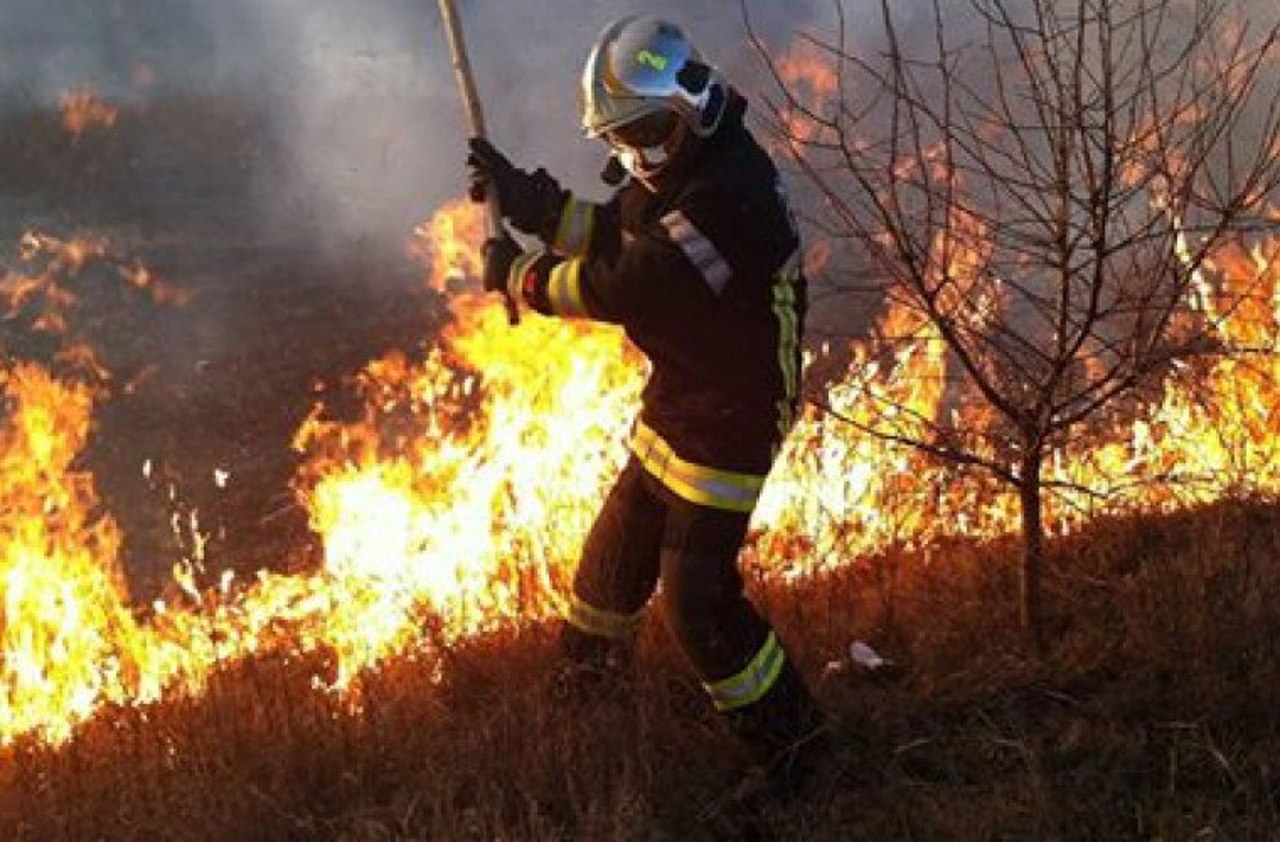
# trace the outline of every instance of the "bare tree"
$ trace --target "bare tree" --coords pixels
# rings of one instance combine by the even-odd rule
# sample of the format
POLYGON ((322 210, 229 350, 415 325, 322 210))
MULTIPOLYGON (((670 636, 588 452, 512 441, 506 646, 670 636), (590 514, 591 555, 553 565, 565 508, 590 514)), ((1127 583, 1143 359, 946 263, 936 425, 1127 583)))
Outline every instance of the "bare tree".
POLYGON ((771 121, 821 204, 820 230, 862 248, 894 305, 914 315, 914 330, 946 345, 949 373, 962 383, 953 393, 977 398, 935 417, 897 406, 873 419, 849 419, 873 434, 923 449, 941 459, 985 470, 1017 489, 1023 538, 1022 619, 1035 645, 1042 645, 1041 592, 1047 457, 1070 436, 1079 436, 1182 358, 1231 350, 1214 345, 1207 268, 1216 249, 1269 225, 1265 211, 1280 182, 1280 124, 1274 62, 1280 50, 1275 19, 1261 27, 1240 17, 1241 6, 1221 0, 972 0, 963 11, 935 0, 910 39, 902 35, 900 8, 880 0, 876 54, 851 49, 843 1, 835 0, 835 34, 800 37, 831 74, 826 103, 804 96, 761 41, 755 41, 780 86, 771 121))

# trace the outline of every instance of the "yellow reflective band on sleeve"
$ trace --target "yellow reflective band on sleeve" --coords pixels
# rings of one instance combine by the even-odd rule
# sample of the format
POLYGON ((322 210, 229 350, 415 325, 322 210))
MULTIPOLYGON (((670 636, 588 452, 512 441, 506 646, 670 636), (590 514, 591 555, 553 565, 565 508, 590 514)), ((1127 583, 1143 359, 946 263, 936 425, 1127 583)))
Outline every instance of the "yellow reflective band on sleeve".
POLYGON ((581 287, 581 270, 584 261, 580 258, 571 258, 558 264, 552 269, 548 283, 547 296, 553 314, 563 317, 588 317, 589 313, 583 299, 581 287))
POLYGON ((786 654, 772 630, 760 649, 742 671, 726 679, 703 684, 719 711, 737 710, 757 702, 765 696, 778 680, 786 661, 786 654))
POLYGON ((795 284, 799 277, 801 256, 798 250, 777 273, 773 286, 773 309, 778 322, 779 335, 778 358, 784 393, 778 402, 780 436, 785 437, 794 421, 794 405, 799 391, 799 373, 797 360, 799 341, 799 317, 795 284))
POLYGON ((572 592, 564 601, 561 607, 561 612, 565 621, 586 634, 618 640, 628 640, 634 635, 642 620, 644 612, 643 608, 636 612, 629 614, 616 613, 590 605, 572 592))
POLYGON ((545 254, 541 249, 522 253, 513 261, 507 276, 507 289, 510 297, 513 301, 524 303, 524 278, 529 269, 545 254))
POLYGON ((737 512, 750 513, 754 508, 766 480, 766 476, 733 472, 704 466, 681 459, 666 441, 643 423, 638 422, 630 448, 647 471, 667 488, 680 497, 696 504, 737 512))
POLYGON ((595 218, 595 204, 578 199, 570 195, 565 203, 551 248, 556 254, 567 257, 580 257, 586 255, 592 238, 595 218))

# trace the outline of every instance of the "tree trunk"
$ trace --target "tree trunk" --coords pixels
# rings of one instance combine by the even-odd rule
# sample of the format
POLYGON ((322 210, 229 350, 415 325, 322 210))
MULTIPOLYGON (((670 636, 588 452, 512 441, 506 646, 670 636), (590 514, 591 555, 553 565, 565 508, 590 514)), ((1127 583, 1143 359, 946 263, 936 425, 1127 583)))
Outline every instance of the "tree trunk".
POLYGON ((1021 582, 1021 619, 1023 628, 1032 647, 1038 652, 1043 651, 1044 643, 1042 616, 1042 591, 1041 587, 1044 537, 1044 528, 1042 516, 1042 497, 1041 474, 1043 455, 1039 448, 1029 448, 1022 461, 1019 487, 1023 546, 1023 560, 1021 582))

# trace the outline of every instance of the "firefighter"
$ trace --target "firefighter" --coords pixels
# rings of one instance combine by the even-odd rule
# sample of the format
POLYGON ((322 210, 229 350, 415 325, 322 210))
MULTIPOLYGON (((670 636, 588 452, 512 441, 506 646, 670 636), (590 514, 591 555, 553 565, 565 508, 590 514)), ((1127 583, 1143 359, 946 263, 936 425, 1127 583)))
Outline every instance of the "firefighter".
POLYGON ((471 140, 472 197, 480 201, 494 189, 503 215, 514 228, 540 239, 544 247, 526 252, 506 233, 486 243, 485 285, 545 315, 617 323, 652 364, 630 445, 630 456, 590 530, 564 611, 563 647, 567 657, 585 667, 602 666, 625 652, 660 578, 667 622, 714 702, 751 746, 783 763, 817 726, 817 708, 778 636, 745 597, 737 560, 759 493, 797 410, 801 335, 806 311, 806 284, 801 272, 800 240, 774 165, 744 126, 745 99, 699 54, 678 26, 651 17, 631 16, 607 26, 592 49, 582 75, 582 123, 587 136, 604 140, 626 180, 607 204, 594 204, 572 195, 543 169, 528 174, 481 138, 471 140))

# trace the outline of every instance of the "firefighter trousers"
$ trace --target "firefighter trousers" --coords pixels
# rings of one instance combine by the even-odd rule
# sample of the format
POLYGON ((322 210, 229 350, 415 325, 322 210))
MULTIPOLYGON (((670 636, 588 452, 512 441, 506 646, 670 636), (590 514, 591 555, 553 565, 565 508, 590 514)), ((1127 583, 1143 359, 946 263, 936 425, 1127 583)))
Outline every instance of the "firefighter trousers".
POLYGON ((747 530, 749 514, 696 505, 671 494, 632 457, 612 488, 587 538, 565 612, 565 653, 583 661, 612 646, 627 645, 660 579, 665 621, 718 708, 753 732, 761 731, 786 742, 813 708, 811 699, 775 633, 746 597, 737 561, 747 530))

